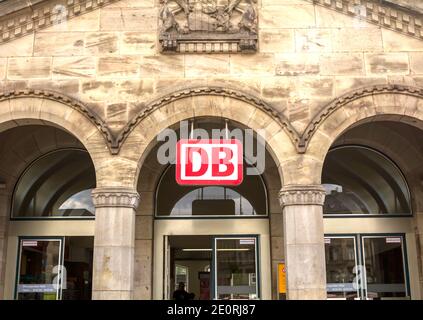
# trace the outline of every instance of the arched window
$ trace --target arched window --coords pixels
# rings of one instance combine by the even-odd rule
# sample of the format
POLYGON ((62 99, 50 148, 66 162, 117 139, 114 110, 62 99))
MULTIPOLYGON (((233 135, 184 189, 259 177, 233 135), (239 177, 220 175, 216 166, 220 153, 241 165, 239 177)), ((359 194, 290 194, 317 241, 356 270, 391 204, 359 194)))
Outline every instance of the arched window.
POLYGON ((55 218, 78 217, 94 217, 94 207, 91 196, 91 191, 95 186, 96 181, 95 176, 95 170, 89 155, 86 151, 77 149, 62 149, 47 154, 35 160, 24 172, 18 180, 13 197, 12 214, 12 218, 55 218))
POLYGON ((404 177, 401 172, 395 164, 385 156, 379 152, 366 147, 356 146, 343 146, 334 149, 329 152, 326 158, 323 168, 322 182, 326 189, 326 197, 324 207, 324 214, 331 215, 378 215, 382 214, 401 215, 410 215, 411 211, 409 190, 404 177))
POLYGON ((225 216, 248 217, 267 214, 267 198, 265 185, 260 175, 246 175, 244 172, 244 181, 238 186, 231 187, 215 186, 182 186, 178 184, 175 179, 175 166, 173 165, 167 167, 159 182, 156 192, 156 216, 179 217, 194 216, 198 217, 211 216, 225 216))

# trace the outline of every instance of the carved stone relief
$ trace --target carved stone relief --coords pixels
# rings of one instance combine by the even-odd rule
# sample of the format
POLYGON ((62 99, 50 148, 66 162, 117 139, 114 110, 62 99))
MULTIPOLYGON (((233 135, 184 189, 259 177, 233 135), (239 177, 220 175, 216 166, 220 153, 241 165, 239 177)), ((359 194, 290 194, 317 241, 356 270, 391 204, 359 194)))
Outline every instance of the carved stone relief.
POLYGON ((258 23, 258 14, 256 4, 256 0, 162 0, 159 16, 160 22, 160 32, 159 39, 163 53, 192 52, 206 52, 210 53, 233 52, 255 52, 257 48, 258 37, 257 33, 258 23))

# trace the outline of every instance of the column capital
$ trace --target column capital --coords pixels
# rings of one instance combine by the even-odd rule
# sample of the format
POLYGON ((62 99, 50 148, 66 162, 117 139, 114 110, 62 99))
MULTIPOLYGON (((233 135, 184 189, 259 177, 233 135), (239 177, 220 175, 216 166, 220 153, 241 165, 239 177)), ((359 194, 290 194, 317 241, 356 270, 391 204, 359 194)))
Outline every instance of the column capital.
POLYGON ((96 208, 106 207, 118 207, 131 208, 135 210, 138 206, 140 200, 140 196, 136 190, 128 188, 116 187, 106 187, 102 188, 97 188, 92 191, 92 196, 93 202, 96 208))
POLYGON ((325 198, 325 188, 321 185, 286 185, 280 190, 279 195, 279 199, 281 207, 296 205, 318 205, 323 206, 325 198))

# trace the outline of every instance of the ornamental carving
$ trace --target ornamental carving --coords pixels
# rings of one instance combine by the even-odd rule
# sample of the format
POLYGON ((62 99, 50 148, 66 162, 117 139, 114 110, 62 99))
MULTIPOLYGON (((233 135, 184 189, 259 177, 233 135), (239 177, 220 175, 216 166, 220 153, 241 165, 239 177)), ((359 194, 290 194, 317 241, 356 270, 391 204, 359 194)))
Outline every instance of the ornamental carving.
POLYGON ((47 90, 27 89, 25 90, 20 90, 0 92, 0 101, 22 98, 29 98, 44 99, 58 102, 78 111, 84 116, 99 130, 105 141, 112 155, 113 154, 117 154, 119 150, 119 147, 113 134, 106 123, 93 111, 78 100, 56 92, 47 90))
POLYGON ((206 52, 210 53, 233 52, 254 52, 257 50, 258 36, 258 15, 256 3, 257 0, 162 0, 159 14, 160 24, 160 31, 159 40, 161 47, 163 53, 206 52))
POLYGON ((282 188, 279 194, 279 199, 281 207, 296 205, 314 205, 323 206, 325 197, 325 190, 322 185, 287 185, 282 188))
POLYGON ((115 188, 97 188, 92 191, 92 197, 94 204, 96 208, 106 207, 121 207, 128 208, 137 209, 140 199, 139 193, 135 190, 124 188, 117 187, 115 188))
POLYGON ((359 99, 372 96, 387 94, 394 94, 412 96, 421 99, 423 98, 423 88, 403 85, 399 84, 390 84, 386 85, 378 85, 356 89, 334 100, 322 108, 320 112, 313 118, 304 131, 297 144, 297 151, 300 153, 306 153, 310 141, 313 136, 329 116, 337 110, 359 99))

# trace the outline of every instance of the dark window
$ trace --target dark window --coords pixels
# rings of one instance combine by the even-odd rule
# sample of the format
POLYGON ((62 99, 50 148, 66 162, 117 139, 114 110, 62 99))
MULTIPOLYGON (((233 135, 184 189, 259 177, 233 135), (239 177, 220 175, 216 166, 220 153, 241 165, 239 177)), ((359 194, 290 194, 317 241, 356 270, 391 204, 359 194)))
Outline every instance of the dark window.
POLYGON ((326 197, 324 207, 324 214, 350 215, 352 214, 365 215, 391 214, 402 215, 411 215, 410 196, 406 181, 397 166, 385 156, 378 152, 368 148, 356 146, 345 146, 334 149, 329 152, 325 161, 323 169, 322 182, 326 189, 326 197))
POLYGON ((95 188, 95 171, 91 159, 86 151, 74 149, 63 149, 48 154, 34 161, 25 171, 19 179, 14 192, 12 212, 12 217, 23 218, 76 217, 94 217, 94 207, 91 196, 92 189, 95 188))
POLYGON ((196 186, 184 186, 178 185, 175 179, 175 166, 173 165, 167 168, 160 181, 157 189, 156 210, 158 216, 169 216, 173 217, 190 216, 244 216, 267 215, 267 200, 265 186, 260 175, 244 175, 244 181, 238 186, 233 187, 211 186, 200 187, 196 186))

